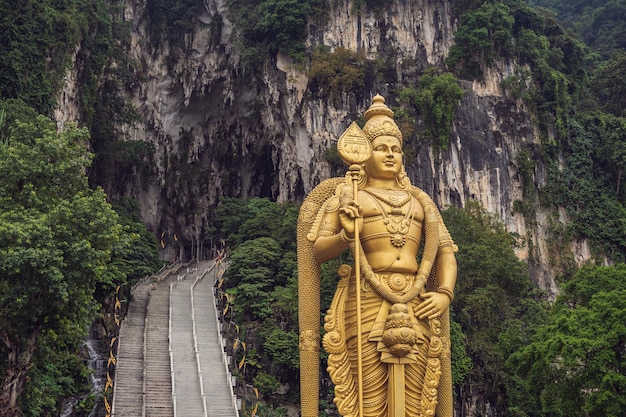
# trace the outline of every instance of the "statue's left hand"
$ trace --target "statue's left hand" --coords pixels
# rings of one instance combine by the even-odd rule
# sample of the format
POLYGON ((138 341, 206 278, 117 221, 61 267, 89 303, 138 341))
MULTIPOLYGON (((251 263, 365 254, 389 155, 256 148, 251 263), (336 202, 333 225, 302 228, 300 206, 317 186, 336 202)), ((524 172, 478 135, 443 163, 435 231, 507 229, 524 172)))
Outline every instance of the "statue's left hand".
POLYGON ((434 292, 428 292, 419 296, 423 301, 419 304, 415 310, 415 316, 420 319, 426 318, 431 319, 441 316, 448 308, 450 303, 450 300, 447 295, 434 292))

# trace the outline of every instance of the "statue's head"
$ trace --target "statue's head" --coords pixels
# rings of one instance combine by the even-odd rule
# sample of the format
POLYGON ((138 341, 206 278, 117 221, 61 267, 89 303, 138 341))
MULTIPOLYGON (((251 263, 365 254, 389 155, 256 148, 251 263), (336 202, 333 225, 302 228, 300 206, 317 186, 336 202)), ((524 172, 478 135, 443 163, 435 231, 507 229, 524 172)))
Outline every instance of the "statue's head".
POLYGON ((359 187, 367 186, 369 180, 395 181, 397 187, 404 189, 410 185, 402 163, 402 133, 393 119, 394 112, 386 106, 384 98, 377 94, 372 100, 372 104, 365 113, 366 122, 362 129, 354 121, 341 136, 336 144, 339 155, 346 164, 351 167, 346 176, 351 176, 352 167, 357 164, 362 172, 358 183, 359 187))
POLYGON ((370 142, 372 146, 372 154, 368 160, 364 163, 365 175, 370 177, 394 179, 399 188, 405 188, 409 183, 402 162, 402 133, 393 119, 394 112, 385 105, 385 100, 381 95, 376 95, 372 100, 372 104, 365 113, 366 122, 362 129, 364 134, 370 142))

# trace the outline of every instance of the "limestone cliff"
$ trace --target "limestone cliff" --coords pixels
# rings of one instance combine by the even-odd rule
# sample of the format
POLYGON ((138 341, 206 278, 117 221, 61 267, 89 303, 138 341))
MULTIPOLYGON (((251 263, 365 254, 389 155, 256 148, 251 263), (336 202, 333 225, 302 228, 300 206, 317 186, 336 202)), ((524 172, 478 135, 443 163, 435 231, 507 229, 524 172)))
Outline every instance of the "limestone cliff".
MULTIPOLYGON (((418 0, 410 1, 395 0, 376 12, 357 13, 351 0, 334 2, 325 24, 310 22, 306 46, 311 50, 320 45, 358 50, 370 59, 382 58, 390 65, 383 80, 376 80, 370 89, 360 96, 344 94, 340 100, 329 101, 316 98, 310 91, 306 72, 287 57, 279 55, 252 74, 242 69, 226 0, 206 0, 196 30, 184 37, 185 48, 173 48, 165 36, 157 49, 151 41, 142 1, 127 0, 123 19, 131 25, 130 59, 134 64, 138 82, 128 94, 143 120, 132 126, 121 126, 125 139, 153 143, 155 150, 153 173, 146 180, 138 174, 121 189, 109 184, 107 193, 132 195, 140 201, 143 219, 150 229, 163 238, 167 256, 188 255, 193 244, 207 240, 211 221, 211 209, 222 196, 267 196, 279 201, 299 200, 323 179, 336 175, 324 155, 345 129, 369 104, 370 97, 379 92, 393 101, 393 91, 409 83, 415 83, 422 69, 432 65, 441 65, 453 42, 454 22, 451 1, 418 0)), ((416 148, 417 157, 406 163, 411 181, 433 196, 438 204, 462 206, 469 200, 477 200, 491 212, 501 217, 509 230, 529 239, 532 244, 517 252, 521 258, 529 258, 528 248, 532 246, 533 276, 540 285, 554 295, 555 286, 542 233, 546 226, 548 216, 539 210, 535 219, 527 219, 513 210, 514 201, 523 199, 523 181, 517 165, 517 157, 523 149, 535 162, 534 183, 536 188, 543 182, 542 163, 536 149, 538 134, 523 103, 507 96, 500 87, 500 81, 511 73, 516 64, 508 61, 488 72, 483 83, 463 83, 464 96, 457 111, 448 149, 436 155, 428 145, 416 148), (537 224, 528 231, 528 224, 537 224)), ((59 121, 72 119, 70 98, 74 88, 71 74, 63 94, 69 114, 57 113, 59 121)), ((587 257, 584 244, 577 250, 583 260, 587 257)))

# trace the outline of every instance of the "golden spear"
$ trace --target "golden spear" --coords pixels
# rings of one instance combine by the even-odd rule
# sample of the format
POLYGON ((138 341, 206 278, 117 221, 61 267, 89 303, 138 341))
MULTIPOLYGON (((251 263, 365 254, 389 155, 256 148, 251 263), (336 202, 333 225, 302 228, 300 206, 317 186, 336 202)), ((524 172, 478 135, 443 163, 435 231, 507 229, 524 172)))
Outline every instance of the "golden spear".
MULTIPOLYGON (((337 147, 339 155, 345 163, 350 166, 349 170, 351 177, 353 188, 353 201, 358 210, 358 183, 361 177, 362 164, 369 159, 372 153, 371 144, 359 126, 354 121, 338 140, 337 147)), ((363 381, 362 348, 361 297, 360 262, 360 241, 358 220, 361 215, 357 210, 354 220, 355 224, 354 235, 354 247, 353 251, 355 271, 356 299, 357 337, 357 355, 358 389, 359 417, 363 417, 363 381)))

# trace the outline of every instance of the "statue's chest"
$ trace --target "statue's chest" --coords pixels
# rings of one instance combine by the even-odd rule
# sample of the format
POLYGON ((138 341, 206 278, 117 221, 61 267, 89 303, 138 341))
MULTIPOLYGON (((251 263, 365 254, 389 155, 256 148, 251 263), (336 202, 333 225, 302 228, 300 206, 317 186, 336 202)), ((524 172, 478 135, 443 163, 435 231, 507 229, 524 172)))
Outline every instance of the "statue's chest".
POLYGON ((365 223, 376 223, 380 222, 389 223, 399 223, 403 220, 410 223, 413 222, 422 223, 424 219, 424 211, 420 203, 413 196, 406 192, 400 192, 381 194, 375 194, 371 192, 362 192, 360 196, 359 203, 362 209, 362 213, 365 223))

